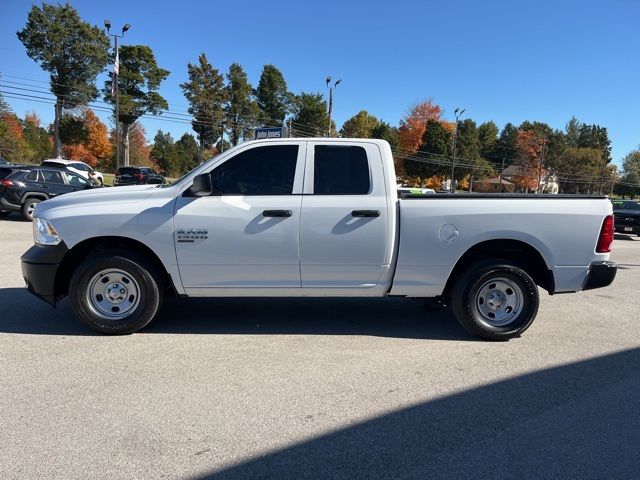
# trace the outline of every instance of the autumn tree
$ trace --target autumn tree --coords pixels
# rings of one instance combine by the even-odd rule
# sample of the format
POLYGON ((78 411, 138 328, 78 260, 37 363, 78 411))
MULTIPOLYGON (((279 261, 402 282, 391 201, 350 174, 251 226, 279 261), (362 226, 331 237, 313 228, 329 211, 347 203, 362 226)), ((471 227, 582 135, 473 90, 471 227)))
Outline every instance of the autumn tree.
POLYGON ((23 129, 19 118, 11 112, 7 112, 0 116, 0 157, 12 162, 18 163, 22 163, 26 161, 26 157, 25 153, 26 147, 26 143, 24 138, 23 129))
POLYGON ((273 65, 268 64, 264 66, 260 77, 258 86, 255 93, 260 113, 260 120, 263 125, 268 126, 282 126, 286 115, 290 110, 292 97, 288 91, 286 82, 281 72, 273 65))
POLYGON ((224 77, 207 59, 203 52, 198 59, 198 65, 188 63, 188 81, 181 84, 180 86, 189 103, 189 113, 193 116, 192 127, 198 136, 201 148, 208 148, 213 145, 222 134, 223 128, 224 104, 227 98, 227 91, 224 86, 224 77))
POLYGON ((542 175, 540 162, 543 145, 543 138, 533 130, 518 130, 517 135, 517 145, 519 157, 514 164, 518 167, 518 173, 512 178, 517 187, 527 192, 538 188, 538 178, 542 175))
POLYGON ((132 165, 143 166, 147 166, 156 169, 159 167, 152 161, 150 156, 151 148, 147 143, 145 130, 141 123, 136 121, 131 126, 129 131, 130 155, 130 160, 132 165))
POLYGON ((53 5, 42 3, 41 6, 33 5, 28 15, 27 25, 16 34, 26 48, 27 55, 42 66, 50 75, 50 90, 56 98, 54 125, 54 155, 60 156, 62 145, 59 134, 59 127, 64 109, 84 105, 98 97, 98 91, 95 85, 96 76, 105 69, 108 59, 109 38, 102 29, 91 25, 81 19, 76 9, 68 3, 53 5))
MULTIPOLYGON (((130 165, 130 141, 129 132, 132 126, 142 115, 148 114, 159 115, 168 108, 168 103, 158 92, 160 85, 168 76, 170 72, 158 66, 152 50, 148 45, 125 45, 119 48, 120 65, 118 78, 120 107, 118 120, 122 126, 122 136, 124 148, 124 165, 130 165)), ((111 91, 113 73, 109 71, 109 79, 105 83, 104 89, 105 101, 114 102, 111 91)), ((142 147, 137 147, 136 157, 149 163, 148 152, 144 156, 142 147)))
POLYGON ((340 131, 340 135, 343 137, 352 138, 372 138, 373 132, 380 122, 375 116, 371 115, 365 110, 361 110, 360 112, 345 121, 340 131))
POLYGON ((227 123, 229 130, 229 137, 231 145, 237 145, 242 138, 246 139, 251 137, 252 131, 258 121, 259 110, 256 102, 253 97, 253 92, 247 76, 241 65, 234 63, 230 65, 227 75, 227 102, 225 106, 225 111, 227 118, 227 123))
POLYGON ((441 120, 442 111, 440 107, 434 104, 432 100, 428 99, 413 106, 401 120, 398 132, 399 142, 399 147, 408 153, 413 153, 417 151, 421 144, 422 138, 426 129, 427 122, 430 120, 441 120))

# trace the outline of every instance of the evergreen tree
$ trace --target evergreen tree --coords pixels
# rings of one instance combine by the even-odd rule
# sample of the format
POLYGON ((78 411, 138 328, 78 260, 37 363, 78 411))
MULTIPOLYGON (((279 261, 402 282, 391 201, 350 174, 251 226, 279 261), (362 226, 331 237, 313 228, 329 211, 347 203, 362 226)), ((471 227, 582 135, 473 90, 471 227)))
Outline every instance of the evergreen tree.
POLYGON ((153 162, 157 164, 159 169, 164 175, 172 177, 177 177, 181 175, 182 167, 176 149, 172 135, 168 132, 164 132, 159 129, 154 137, 154 142, 150 153, 150 157, 153 162))
POLYGON ((76 9, 68 3, 61 5, 50 5, 43 2, 41 6, 33 5, 29 13, 26 26, 16 34, 26 48, 28 56, 40 64, 50 75, 50 90, 56 96, 54 127, 54 154, 59 157, 62 147, 59 132, 59 127, 64 109, 84 105, 98 97, 98 91, 95 85, 96 76, 107 66, 108 57, 109 39, 102 29, 91 25, 81 19, 76 9))
POLYGON ((380 121, 378 125, 372 129, 371 134, 371 138, 387 140, 386 141, 390 144, 392 148, 398 146, 398 129, 383 121, 380 121))
POLYGON ((481 124, 478 128, 478 136, 480 144, 480 153, 483 158, 487 158, 491 153, 497 141, 498 137, 499 129, 497 125, 492 121, 488 121, 481 124))
POLYGON ((180 173, 184 173, 191 170, 200 164, 200 150, 197 142, 192 134, 185 133, 175 144, 175 146, 180 165, 181 171, 180 173))
POLYGON ((328 114, 327 107, 327 103, 321 93, 308 93, 302 92, 300 95, 296 96, 294 109, 295 115, 293 119, 293 128, 295 136, 323 136, 326 131, 328 114))
POLYGON ((432 120, 428 120, 425 131, 421 140, 421 145, 416 156, 405 159, 405 168, 408 175, 420 177, 423 180, 432 176, 445 174, 449 172, 448 157, 450 153, 451 139, 451 132, 446 129, 440 121, 432 120))
POLYGON ((238 144, 241 138, 251 138, 251 133, 258 121, 259 110, 256 102, 253 97, 253 93, 252 88, 248 80, 247 75, 239 64, 232 63, 227 74, 227 102, 225 106, 225 110, 227 117, 227 124, 229 127, 229 134, 230 143, 234 146, 238 144))
POLYGON ((281 72, 273 65, 265 65, 262 72, 256 92, 257 103, 260 111, 260 120, 263 125, 272 126, 281 126, 291 106, 291 96, 288 91, 287 85, 281 72))
POLYGON ((197 65, 189 63, 188 68, 189 81, 181 84, 181 88, 190 105, 188 111, 194 118, 191 125, 198 136, 202 148, 207 149, 211 147, 221 135, 223 128, 224 104, 227 99, 227 91, 224 86, 224 77, 207 59, 203 52, 199 57, 197 65))

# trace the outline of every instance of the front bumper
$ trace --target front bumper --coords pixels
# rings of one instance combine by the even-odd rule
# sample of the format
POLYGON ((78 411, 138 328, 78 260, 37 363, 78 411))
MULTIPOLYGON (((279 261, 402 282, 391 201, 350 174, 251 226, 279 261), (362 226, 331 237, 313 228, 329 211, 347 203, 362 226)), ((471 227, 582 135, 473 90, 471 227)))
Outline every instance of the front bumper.
POLYGON ((21 264, 22 272, 28 291, 53 306, 56 304, 55 283, 57 273, 61 263, 68 250, 63 241, 59 245, 52 246, 34 245, 26 252, 21 256, 21 264))
POLYGON ((582 290, 587 290, 605 287, 611 284, 615 278, 617 271, 617 263, 610 261, 594 262, 591 265, 582 290))

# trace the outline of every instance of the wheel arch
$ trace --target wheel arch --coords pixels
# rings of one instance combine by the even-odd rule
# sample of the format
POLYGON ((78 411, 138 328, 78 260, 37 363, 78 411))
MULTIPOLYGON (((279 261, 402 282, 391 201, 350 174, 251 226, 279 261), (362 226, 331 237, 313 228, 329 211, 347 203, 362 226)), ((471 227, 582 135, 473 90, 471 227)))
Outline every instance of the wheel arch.
POLYGON ((65 255, 57 271, 54 286, 54 296, 57 300, 67 295, 71 278, 78 265, 91 254, 99 251, 111 249, 122 249, 140 254, 146 257, 161 273, 164 286, 176 292, 176 289, 172 279, 165 266, 157 254, 148 246, 137 240, 125 237, 115 236, 102 236, 86 239, 72 247, 65 255))
POLYGON ((32 198, 36 198, 44 201, 49 199, 48 195, 42 192, 27 192, 22 195, 21 200, 21 204, 23 204, 27 199, 32 198))
POLYGON ((549 294, 553 294, 555 287, 554 276, 545 259, 538 249, 525 241, 512 239, 493 239, 480 242, 471 247, 459 258, 450 274, 442 295, 449 295, 457 278, 472 264, 483 258, 498 258, 512 261, 521 267, 530 275, 537 285, 546 290, 549 294))

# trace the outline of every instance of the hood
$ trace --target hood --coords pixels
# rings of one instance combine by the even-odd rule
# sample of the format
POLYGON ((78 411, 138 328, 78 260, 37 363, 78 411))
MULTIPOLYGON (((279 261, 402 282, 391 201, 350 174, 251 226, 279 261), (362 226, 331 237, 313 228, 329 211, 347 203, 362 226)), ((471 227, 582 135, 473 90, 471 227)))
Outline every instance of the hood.
POLYGON ((96 188, 65 194, 48 200, 39 204, 36 209, 35 214, 38 215, 50 210, 74 207, 80 205, 84 206, 94 204, 136 203, 142 201, 161 189, 156 185, 137 185, 131 186, 96 188))

